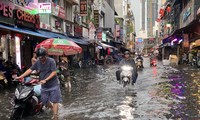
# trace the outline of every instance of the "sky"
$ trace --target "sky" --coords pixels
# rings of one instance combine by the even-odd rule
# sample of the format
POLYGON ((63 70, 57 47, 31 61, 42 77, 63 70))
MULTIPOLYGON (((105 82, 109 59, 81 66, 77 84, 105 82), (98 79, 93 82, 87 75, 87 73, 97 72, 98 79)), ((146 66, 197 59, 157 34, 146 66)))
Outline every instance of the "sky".
POLYGON ((133 11, 133 13, 135 17, 135 24, 136 36, 139 32, 140 28, 140 0, 130 0, 131 3, 131 7, 133 11))
POLYGON ((135 22, 136 36, 139 32, 140 28, 140 0, 130 0, 131 4, 131 7, 133 11, 135 18, 135 22))

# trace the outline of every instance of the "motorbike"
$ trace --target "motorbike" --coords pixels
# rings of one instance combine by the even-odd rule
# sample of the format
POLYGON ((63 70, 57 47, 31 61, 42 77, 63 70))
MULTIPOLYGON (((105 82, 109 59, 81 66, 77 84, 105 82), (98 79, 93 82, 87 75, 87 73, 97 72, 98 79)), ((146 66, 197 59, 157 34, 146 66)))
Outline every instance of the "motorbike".
POLYGON ((121 69, 122 71, 120 75, 120 82, 122 82, 123 86, 124 87, 126 87, 129 83, 130 85, 130 83, 132 79, 132 73, 133 67, 129 66, 122 66, 121 69))
POLYGON ((19 83, 15 91, 14 103, 12 111, 10 118, 10 120, 14 120, 21 119, 25 116, 31 116, 36 114, 40 112, 41 111, 43 106, 41 101, 40 98, 41 93, 40 88, 41 90, 41 86, 39 83, 38 85, 39 79, 34 78, 30 77, 26 77, 26 78, 19 80, 13 80, 19 83))
POLYGON ((137 59, 136 63, 137 69, 143 68, 142 65, 142 59, 137 59))
POLYGON ((0 75, 0 89, 2 89, 6 88, 8 82, 4 74, 6 72, 2 72, 1 70, 0 75))
POLYGON ((155 67, 157 66, 156 61, 157 60, 153 59, 150 61, 150 66, 155 67))

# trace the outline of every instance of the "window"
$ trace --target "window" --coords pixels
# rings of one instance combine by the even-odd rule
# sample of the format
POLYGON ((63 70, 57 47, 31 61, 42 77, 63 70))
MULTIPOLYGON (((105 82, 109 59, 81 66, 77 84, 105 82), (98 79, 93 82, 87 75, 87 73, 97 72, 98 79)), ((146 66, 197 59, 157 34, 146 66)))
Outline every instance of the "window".
POLYGON ((46 24, 50 24, 49 15, 50 14, 40 14, 40 20, 41 22, 46 24))
POLYGON ((52 2, 53 2, 57 5, 59 5, 59 0, 52 0, 52 2))

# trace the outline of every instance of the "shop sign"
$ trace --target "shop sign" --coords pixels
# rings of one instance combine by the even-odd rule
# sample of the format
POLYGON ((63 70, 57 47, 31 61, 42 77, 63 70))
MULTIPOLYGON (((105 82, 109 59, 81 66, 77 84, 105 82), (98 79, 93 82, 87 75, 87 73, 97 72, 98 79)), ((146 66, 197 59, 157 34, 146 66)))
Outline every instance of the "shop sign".
POLYGON ((72 33, 72 24, 66 23, 66 31, 67 35, 71 35, 72 33))
POLYGON ((40 27, 40 22, 39 15, 32 15, 29 13, 19 9, 15 9, 14 12, 15 22, 17 25, 24 26, 31 28, 35 28, 39 29, 40 27))
POLYGON ((40 22, 40 28, 48 30, 51 30, 51 26, 48 24, 47 24, 40 22))
POLYGON ((38 3, 38 12, 41 14, 46 14, 51 13, 51 3, 38 3))
POLYGON ((34 1, 35 0, 15 0, 15 4, 19 5, 24 7, 29 5, 30 3, 34 1))
POLYGON ((95 39, 95 32, 96 30, 94 25, 91 21, 89 24, 89 39, 95 39))
POLYGON ((180 28, 184 27, 191 23, 194 19, 194 17, 195 19, 194 14, 196 14, 194 11, 194 6, 195 8, 194 4, 194 0, 191 0, 187 5, 182 11, 180 17, 180 28))
POLYGON ((102 32, 98 32, 97 37, 97 39, 100 39, 101 41, 102 37, 102 32))
POLYGON ((89 35, 88 29, 83 27, 83 29, 82 36, 86 38, 88 38, 88 33, 89 35))
POLYGON ((98 10, 94 10, 94 24, 97 29, 99 26, 99 11, 98 10))
POLYGON ((116 37, 120 37, 120 26, 118 25, 116 25, 115 32, 116 37))
POLYGON ((191 8, 188 8, 184 14, 183 15, 183 22, 185 22, 191 14, 191 8))
POLYGON ((189 41, 188 34, 183 34, 183 36, 184 40, 182 44, 183 44, 183 47, 188 48, 189 46, 189 41))
POLYGON ((103 32, 102 35, 102 41, 105 41, 106 43, 106 33, 103 32))
POLYGON ((52 14, 65 20, 66 18, 65 13, 65 9, 64 8, 60 6, 55 4, 55 3, 52 2, 52 14))
POLYGON ((55 27, 58 28, 56 29, 61 28, 61 22, 58 20, 55 21, 55 27))
POLYGON ((4 3, 0 1, 0 21, 13 24, 14 22, 13 17, 13 13, 14 5, 13 4, 9 2, 10 3, 4 3))
POLYGON ((82 37, 82 27, 78 25, 74 25, 74 36, 78 37, 82 37))
POLYGON ((83 16, 87 16, 87 0, 80 0, 80 15, 83 16))

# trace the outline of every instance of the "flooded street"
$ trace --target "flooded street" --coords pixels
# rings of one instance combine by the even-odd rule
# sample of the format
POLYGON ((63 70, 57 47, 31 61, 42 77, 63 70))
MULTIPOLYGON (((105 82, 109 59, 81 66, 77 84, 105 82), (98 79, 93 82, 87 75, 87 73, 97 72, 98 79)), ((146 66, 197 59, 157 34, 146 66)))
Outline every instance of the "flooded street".
MULTIPOLYGON (((98 66, 95 68, 86 69, 82 69, 76 70, 75 76, 77 84, 73 84, 72 90, 70 93, 62 89, 63 97, 63 102, 61 107, 59 113, 60 120, 134 120, 151 120, 184 119, 182 120, 189 119, 196 120, 200 119, 200 79, 198 70, 186 67, 179 68, 180 71, 169 67, 165 67, 158 63, 158 67, 153 68, 149 67, 149 62, 147 59, 144 65, 145 69, 139 72, 139 76, 137 82, 134 86, 128 86, 128 88, 124 88, 116 81, 115 72, 119 66, 115 65, 105 67, 103 66, 98 66)), ((11 112, 12 104, 11 106, 14 90, 6 90, 0 92, 0 120, 7 120, 11 112)), ((51 118, 51 114, 46 111, 45 112, 33 117, 25 118, 28 120, 47 120, 51 118)))

